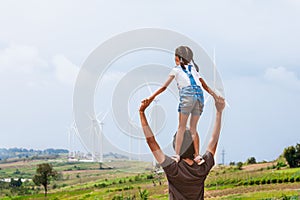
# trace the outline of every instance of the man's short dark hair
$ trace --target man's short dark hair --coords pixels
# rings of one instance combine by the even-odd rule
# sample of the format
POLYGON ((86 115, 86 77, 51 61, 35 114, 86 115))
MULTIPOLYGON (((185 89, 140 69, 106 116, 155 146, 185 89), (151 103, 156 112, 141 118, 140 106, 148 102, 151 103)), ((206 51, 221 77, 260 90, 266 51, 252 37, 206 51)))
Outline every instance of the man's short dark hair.
MULTIPOLYGON (((183 141, 180 150, 180 157, 184 159, 185 158, 194 159, 195 149, 194 150, 194 145, 191 133, 189 130, 186 130, 184 134, 183 141)), ((175 143, 177 132, 176 132, 173 138, 173 147, 175 150, 175 143)))

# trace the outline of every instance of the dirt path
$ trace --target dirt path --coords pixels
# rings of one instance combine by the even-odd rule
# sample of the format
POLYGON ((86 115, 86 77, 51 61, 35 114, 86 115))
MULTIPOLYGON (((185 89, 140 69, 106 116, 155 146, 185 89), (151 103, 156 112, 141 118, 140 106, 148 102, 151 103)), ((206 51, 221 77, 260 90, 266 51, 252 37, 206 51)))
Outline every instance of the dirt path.
POLYGON ((248 171, 261 170, 259 169, 270 167, 277 164, 276 162, 270 162, 268 163, 262 163, 247 165, 242 167, 243 170, 248 171))
POLYGON ((218 190, 206 190, 205 193, 205 198, 212 198, 226 196, 235 194, 248 193, 262 191, 282 190, 291 190, 300 189, 300 183, 284 183, 282 184, 272 184, 268 185, 248 186, 241 186, 233 188, 218 190))

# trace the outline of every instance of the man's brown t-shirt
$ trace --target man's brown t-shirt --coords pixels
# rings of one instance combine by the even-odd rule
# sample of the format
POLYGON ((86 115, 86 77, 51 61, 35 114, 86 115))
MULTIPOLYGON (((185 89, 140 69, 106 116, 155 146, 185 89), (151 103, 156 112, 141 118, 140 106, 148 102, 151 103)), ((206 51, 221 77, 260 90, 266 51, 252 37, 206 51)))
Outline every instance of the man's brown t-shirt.
POLYGON ((195 162, 191 165, 187 164, 186 162, 182 160, 177 163, 168 156, 165 157, 165 161, 161 164, 164 170, 168 180, 169 188, 169 200, 199 200, 204 199, 204 182, 209 172, 214 165, 214 159, 212 154, 207 151, 203 156, 205 163, 199 166, 195 162))

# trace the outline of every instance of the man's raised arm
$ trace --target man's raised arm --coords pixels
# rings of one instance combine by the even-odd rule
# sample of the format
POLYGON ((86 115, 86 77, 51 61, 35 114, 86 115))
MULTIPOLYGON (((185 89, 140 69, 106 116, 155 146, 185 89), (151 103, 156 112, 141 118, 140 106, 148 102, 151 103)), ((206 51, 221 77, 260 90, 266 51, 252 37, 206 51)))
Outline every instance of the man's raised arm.
POLYGON ((220 97, 214 97, 215 101, 216 110, 217 110, 215 122, 212 135, 207 148, 207 151, 211 152, 214 156, 216 151, 216 150, 220 134, 221 127, 221 123, 222 113, 225 106, 225 102, 224 98, 220 97))
POLYGON ((163 163, 165 159, 165 156, 160 147, 156 141, 152 131, 150 127, 149 126, 147 119, 144 112, 149 105, 150 104, 149 101, 143 100, 140 107, 139 111, 141 123, 145 137, 146 137, 147 143, 153 154, 155 158, 159 164, 163 163))

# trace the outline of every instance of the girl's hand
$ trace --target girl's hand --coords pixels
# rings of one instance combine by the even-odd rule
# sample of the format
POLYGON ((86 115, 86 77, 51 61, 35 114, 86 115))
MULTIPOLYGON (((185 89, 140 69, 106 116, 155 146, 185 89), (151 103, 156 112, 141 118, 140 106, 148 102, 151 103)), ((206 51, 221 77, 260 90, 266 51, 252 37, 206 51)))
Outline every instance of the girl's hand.
POLYGON ((212 97, 216 100, 218 97, 218 96, 214 91, 210 90, 209 94, 213 96, 212 97))
POLYGON ((145 110, 150 104, 153 100, 151 98, 147 98, 143 100, 142 99, 141 105, 139 110, 140 112, 144 112, 145 110))

